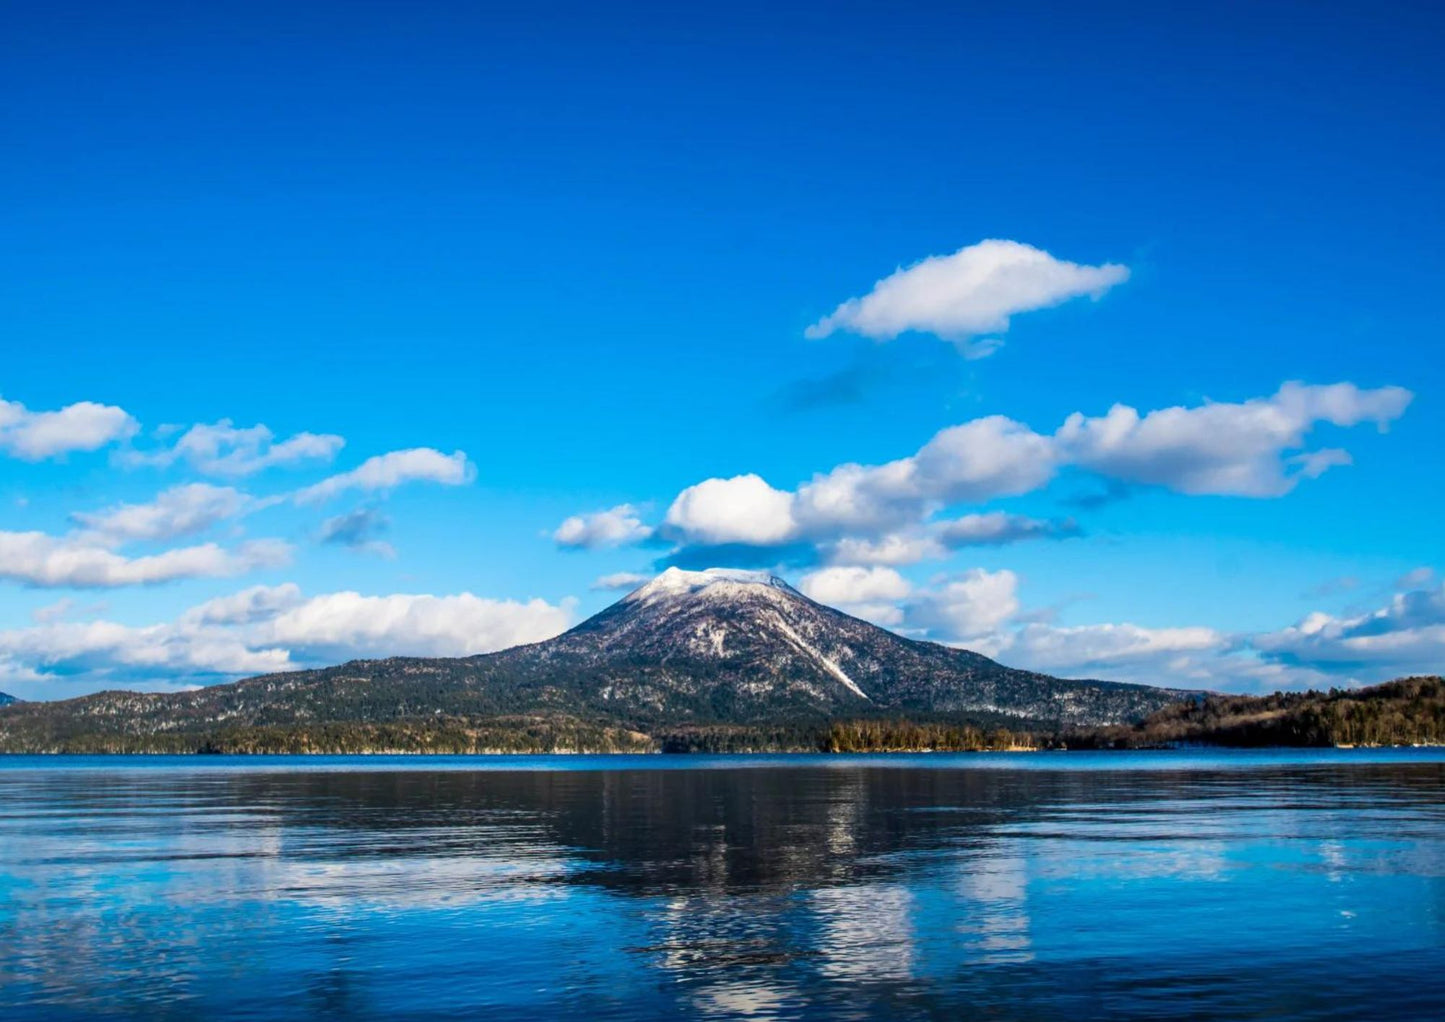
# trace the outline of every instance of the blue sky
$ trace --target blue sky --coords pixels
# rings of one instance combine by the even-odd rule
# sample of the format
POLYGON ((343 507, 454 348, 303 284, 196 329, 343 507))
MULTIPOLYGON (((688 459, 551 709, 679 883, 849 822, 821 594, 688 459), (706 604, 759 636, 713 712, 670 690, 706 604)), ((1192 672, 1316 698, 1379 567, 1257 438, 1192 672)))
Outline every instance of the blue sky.
POLYGON ((540 5, 525 11, 464 4, 21 5, 0 12, 4 139, 0 421, 0 688, 26 698, 59 698, 105 687, 169 688, 360 655, 476 652, 553 633, 617 597, 597 580, 681 564, 773 567, 807 592, 898 629, 1059 673, 1249 690, 1363 682, 1439 668, 1445 646, 1438 439, 1445 431, 1441 343, 1443 16, 1425 5, 1243 4, 1171 12, 1143 5, 540 5))

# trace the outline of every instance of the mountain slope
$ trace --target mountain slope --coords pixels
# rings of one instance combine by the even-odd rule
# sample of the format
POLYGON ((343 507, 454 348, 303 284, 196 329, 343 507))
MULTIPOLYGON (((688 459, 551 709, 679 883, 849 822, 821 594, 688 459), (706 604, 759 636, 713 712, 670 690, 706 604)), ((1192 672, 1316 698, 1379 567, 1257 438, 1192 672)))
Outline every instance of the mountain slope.
POLYGON ((8 705, 17 702, 16 698, 0 691, 0 706, 8 705))
POLYGON ((484 655, 452 659, 394 658, 274 675, 189 692, 163 695, 113 692, 50 704, 17 704, 0 712, 0 748, 57 747, 81 735, 192 735, 237 728, 308 728, 341 722, 376 724, 410 721, 564 718, 587 726, 648 731, 683 725, 788 723, 882 716, 973 721, 982 725, 1035 728, 1132 723, 1186 696, 1181 691, 1097 681, 1066 681, 1002 666, 974 652, 908 639, 811 601, 780 580, 763 574, 718 570, 687 572, 671 569, 599 614, 554 639, 484 655))

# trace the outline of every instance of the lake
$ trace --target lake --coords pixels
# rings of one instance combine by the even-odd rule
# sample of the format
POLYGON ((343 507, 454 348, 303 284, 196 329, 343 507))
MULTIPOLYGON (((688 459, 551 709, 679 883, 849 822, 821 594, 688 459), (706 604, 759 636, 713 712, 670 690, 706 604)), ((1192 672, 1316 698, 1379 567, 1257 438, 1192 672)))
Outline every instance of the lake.
POLYGON ((632 1019, 703 1018, 1272 1019, 1421 1018, 1445 1016, 1445 753, 1441 749, 1319 752, 1148 752, 893 756, 349 758, 0 757, 0 1016, 10 1022, 35 1019, 546 1018, 632 1019))

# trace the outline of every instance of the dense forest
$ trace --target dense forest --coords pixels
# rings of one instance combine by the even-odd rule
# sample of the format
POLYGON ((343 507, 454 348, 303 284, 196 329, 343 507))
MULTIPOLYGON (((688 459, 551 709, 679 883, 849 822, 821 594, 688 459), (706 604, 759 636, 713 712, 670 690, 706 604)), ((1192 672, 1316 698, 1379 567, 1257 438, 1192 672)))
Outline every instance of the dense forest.
POLYGON ((1071 733, 1063 739, 1069 748, 1130 748, 1193 744, 1245 747, 1286 746, 1307 747, 1445 744, 1445 679, 1437 676, 1408 678, 1360 689, 1276 693, 1259 697, 1210 694, 1169 707, 1132 726, 1109 727, 1071 733))
POLYGON ((1418 676, 1363 689, 1278 693, 1265 696, 1202 695, 1173 705, 1133 725, 1059 731, 1011 729, 969 720, 860 717, 749 724, 724 723, 650 727, 628 722, 589 720, 567 715, 432 715, 382 722, 333 722, 222 726, 198 722, 166 730, 102 730, 74 717, 30 713, 42 704, 16 704, 0 712, 0 751, 50 753, 168 753, 297 754, 407 753, 826 752, 834 753, 1143 748, 1206 745, 1245 747, 1445 744, 1445 679, 1418 676))

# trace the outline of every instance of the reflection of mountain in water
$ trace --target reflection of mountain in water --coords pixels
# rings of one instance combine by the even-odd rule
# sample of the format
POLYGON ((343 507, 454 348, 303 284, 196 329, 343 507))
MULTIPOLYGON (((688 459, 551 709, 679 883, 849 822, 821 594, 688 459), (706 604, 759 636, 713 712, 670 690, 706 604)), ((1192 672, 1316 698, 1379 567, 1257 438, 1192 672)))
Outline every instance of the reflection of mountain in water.
POLYGON ((155 769, 121 772, 0 771, 0 875, 12 893, 0 931, 0 998, 91 1013, 118 993, 99 977, 125 976, 126 1004, 185 1003, 207 984, 239 975, 270 977, 236 994, 253 1017, 274 1017, 300 1002, 311 1013, 356 1019, 458 1013, 484 1006, 502 1013, 664 1018, 685 1011, 721 1017, 821 1014, 954 1014, 966 1008, 1012 1018, 1022 997, 1045 1017, 1089 1015, 1091 1005, 1140 985, 1190 983, 1199 1004, 1235 1005, 1242 989, 1293 982, 1279 955, 1339 939, 1340 976, 1306 1001, 1361 1006, 1361 990, 1401 1008, 1445 993, 1427 974, 1383 993, 1369 978, 1392 947, 1439 948, 1439 888, 1398 882, 1445 875, 1445 812, 1440 805, 1441 766, 1191 771, 944 769, 846 765, 701 770, 290 772, 155 769), (1246 933, 1219 926, 1239 904, 1271 900, 1246 933), (1366 930, 1312 927, 1321 917, 1345 927, 1345 911, 1388 914, 1366 930))

